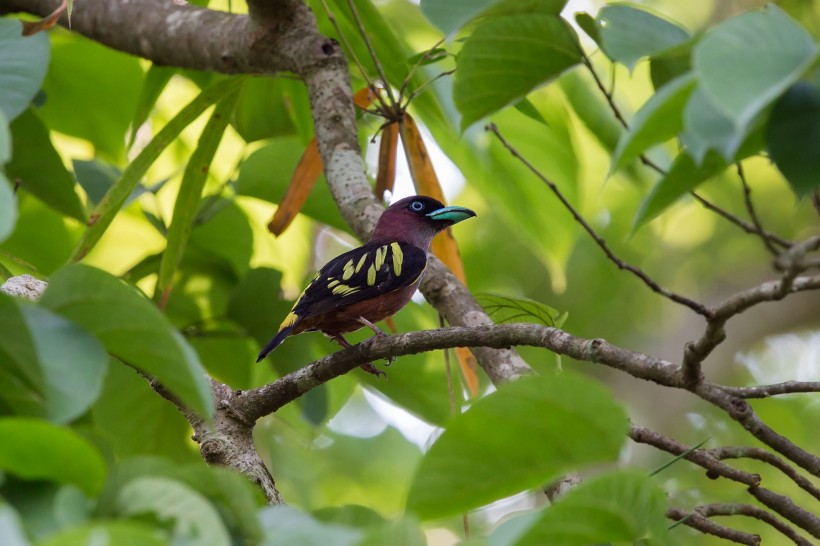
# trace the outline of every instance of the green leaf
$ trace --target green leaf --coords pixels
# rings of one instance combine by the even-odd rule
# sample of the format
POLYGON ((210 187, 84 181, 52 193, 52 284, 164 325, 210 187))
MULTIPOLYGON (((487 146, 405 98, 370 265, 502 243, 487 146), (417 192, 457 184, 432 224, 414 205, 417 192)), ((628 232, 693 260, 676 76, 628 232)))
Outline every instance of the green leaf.
POLYGON ((588 12, 576 12, 574 16, 577 25, 600 47, 601 43, 600 30, 595 19, 588 12))
POLYGON ((178 410, 152 390, 147 381, 132 369, 111 360, 101 395, 91 410, 94 427, 104 436, 118 458, 148 454, 165 456, 179 461, 201 459, 190 440, 191 430, 189 424, 178 410), (132 423, 140 423, 135 428, 132 423))
POLYGON ((12 507, 4 502, 0 500, 0 544, 7 546, 30 546, 27 539, 19 517, 12 507))
POLYGON ((462 115, 461 129, 464 130, 482 118, 493 113, 522 98, 535 88, 558 76, 561 72, 579 62, 581 58, 580 49, 574 31, 558 16, 540 12, 532 12, 495 17, 479 24, 465 44, 458 57, 453 94, 456 105, 462 115))
POLYGON ((163 477, 143 476, 134 479, 123 486, 116 500, 116 508, 119 513, 126 516, 135 516, 151 514, 160 521, 173 521, 172 533, 173 543, 184 543, 199 546, 231 546, 231 540, 223 522, 215 508, 205 497, 181 482, 163 477))
POLYGON ((40 33, 26 37, 22 36, 22 24, 18 19, 1 18, 0 23, 0 108, 10 122, 26 109, 39 90, 49 66, 50 46, 47 33, 40 33))
POLYGON ((586 70, 576 69, 569 71, 562 75, 558 82, 574 112, 602 145, 610 152, 615 149, 624 129, 614 117, 610 108, 602 94, 598 91, 592 78, 586 70))
POLYGON ((779 96, 800 77, 817 57, 818 48, 810 34, 774 5, 768 5, 765 10, 742 13, 714 28, 693 48, 693 66, 702 88, 712 102, 739 127, 746 127, 760 111, 779 96))
POLYGON ((132 366, 154 377, 190 408, 206 418, 213 415, 214 408, 209 386, 198 358, 193 350, 154 305, 137 290, 105 272, 88 266, 76 265, 61 269, 51 277, 49 286, 40 303, 79 324, 99 338, 111 354, 132 366))
POLYGON ((515 298, 498 294, 486 293, 476 294, 476 299, 496 323, 527 322, 534 321, 552 327, 560 327, 568 316, 561 313, 555 309, 537 301, 527 298, 515 298))
POLYGON ((680 139, 697 165, 701 164, 709 150, 713 150, 719 153, 726 162, 731 162, 735 156, 747 134, 747 128, 737 126, 717 108, 702 88, 698 87, 690 96, 683 113, 683 121, 684 129, 680 139))
POLYGON ((529 377, 500 387, 498 391, 478 401, 465 413, 455 417, 421 461, 408 497, 407 506, 423 518, 437 518, 470 510, 527 489, 542 486, 563 472, 585 464, 617 459, 628 428, 627 416, 607 390, 589 379, 565 373, 557 376, 529 377))
POLYGON ((107 368, 108 356, 100 343, 86 331, 59 316, 39 307, 24 305, 20 309, 24 323, 28 328, 36 357, 36 361, 28 363, 38 365, 43 381, 43 401, 47 418, 54 423, 68 423, 88 410, 99 395, 107 368))
POLYGON ((644 10, 625 5, 606 5, 600 11, 597 18, 600 31, 602 49, 613 62, 620 62, 632 70, 640 58, 656 55, 689 40, 689 33, 678 25, 644 10))
POLYGON ((612 173, 628 165, 648 149, 653 146, 669 140, 683 129, 683 118, 682 114, 688 98, 695 88, 695 81, 693 75, 687 74, 672 81, 657 91, 641 108, 635 115, 627 132, 622 135, 613 154, 610 171, 612 173))
POLYGON ((66 168, 51 141, 49 130, 33 109, 27 109, 11 125, 12 139, 15 152, 7 168, 8 177, 20 180, 20 189, 31 193, 56 210, 81 222, 85 222, 86 218, 85 208, 75 190, 75 180, 66 168))
POLYGON ((357 546, 427 546, 427 541, 418 521, 412 518, 403 518, 395 521, 389 521, 375 527, 368 531, 363 540, 357 543, 357 546))
POLYGON ((820 187, 820 88, 807 82, 800 82, 789 89, 775 105, 770 117, 766 135, 767 145, 771 158, 786 178, 797 196, 802 197, 820 187))
POLYGON ((234 202, 218 196, 213 196, 203 201, 198 212, 194 228, 191 233, 190 244, 208 255, 216 257, 229 266, 239 278, 248 271, 253 251, 253 235, 249 218, 245 212, 234 202), (214 216, 199 224, 204 214, 215 210, 214 216))
POLYGON ((666 493, 644 474, 633 470, 621 470, 591 479, 571 490, 553 505, 543 510, 540 516, 522 538, 515 542, 515 546, 586 546, 592 544, 640 544, 648 546, 669 546, 671 539, 667 532, 666 507, 666 493))
POLYGON ((666 174, 656 185, 647 197, 643 201, 633 222, 633 231, 637 229, 658 215, 681 197, 696 188, 699 184, 726 169, 726 163, 718 154, 712 153, 706 155, 702 163, 699 167, 688 153, 682 152, 676 159, 666 174))
POLYGON ((234 128, 247 143, 267 138, 293 135, 297 132, 288 110, 292 107, 289 95, 285 92, 287 85, 282 78, 264 77, 247 79, 240 92, 233 120, 234 128))
POLYGON ((534 105, 526 97, 513 104, 514 108, 524 115, 533 120, 546 126, 549 126, 546 120, 534 105))
POLYGON ((128 126, 131 122, 143 76, 139 60, 135 57, 109 48, 75 34, 51 33, 52 43, 52 57, 48 73, 43 83, 46 100, 39 112, 50 129, 88 140, 111 160, 122 159, 128 126))
POLYGON ((44 479, 61 483, 78 485, 87 495, 96 495, 104 483, 107 471, 105 462, 96 447, 70 429, 57 426, 37 419, 18 417, 0 418, 0 438, 4 438, 0 445, 0 468, 25 479, 44 479))
POLYGON ((362 531, 340 525, 322 523, 290 506, 272 506, 260 511, 259 517, 266 532, 266 539, 262 542, 263 546, 355 546, 362 537, 362 531))
POLYGON ((165 538, 166 534, 165 530, 159 527, 152 527, 145 523, 134 521, 124 520, 120 521, 107 521, 91 522, 78 527, 70 528, 50 536, 46 540, 39 542, 37 546, 169 546, 169 542, 165 538))
POLYGON ((173 279, 186 248, 202 196, 202 192, 215 154, 230 120, 230 116, 236 103, 237 94, 233 92, 218 102, 202 132, 196 148, 188 161, 175 202, 172 221, 167 234, 167 245, 162 257, 154 298, 164 308, 173 285, 173 279))
POLYGON ((673 80, 688 73, 692 72, 691 59, 691 51, 695 40, 689 40, 670 49, 656 55, 653 55, 650 59, 650 76, 654 89, 659 90, 673 80))
POLYGON ((148 169, 156 160, 164 149, 189 125, 214 103, 228 95, 241 85, 243 78, 239 77, 219 80, 204 90, 175 116, 128 165, 122 175, 108 191, 89 217, 89 227, 85 230, 72 255, 72 261, 77 261, 86 256, 103 235, 117 214, 135 190, 148 169))

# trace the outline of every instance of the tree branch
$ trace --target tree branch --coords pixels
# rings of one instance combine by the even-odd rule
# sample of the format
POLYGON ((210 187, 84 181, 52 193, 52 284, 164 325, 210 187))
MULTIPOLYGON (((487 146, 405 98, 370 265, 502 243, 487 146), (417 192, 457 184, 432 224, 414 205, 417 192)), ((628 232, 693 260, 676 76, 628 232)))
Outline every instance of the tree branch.
POLYGON ((690 511, 675 507, 672 507, 667 510, 667 517, 680 523, 686 525, 703 533, 719 537, 739 544, 743 544, 749 546, 760 546, 761 543, 759 535, 747 533, 742 531, 726 527, 710 520, 699 513, 698 509, 690 511))

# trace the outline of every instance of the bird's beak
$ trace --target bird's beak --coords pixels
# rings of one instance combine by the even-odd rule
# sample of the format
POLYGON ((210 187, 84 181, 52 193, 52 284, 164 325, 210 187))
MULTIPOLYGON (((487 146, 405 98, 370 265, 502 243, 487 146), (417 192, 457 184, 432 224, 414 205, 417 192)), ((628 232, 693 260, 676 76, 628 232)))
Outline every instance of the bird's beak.
POLYGON ((475 212, 466 208, 458 206, 448 206, 436 210, 426 215, 428 217, 434 220, 448 221, 454 224, 469 218, 476 216, 475 212))

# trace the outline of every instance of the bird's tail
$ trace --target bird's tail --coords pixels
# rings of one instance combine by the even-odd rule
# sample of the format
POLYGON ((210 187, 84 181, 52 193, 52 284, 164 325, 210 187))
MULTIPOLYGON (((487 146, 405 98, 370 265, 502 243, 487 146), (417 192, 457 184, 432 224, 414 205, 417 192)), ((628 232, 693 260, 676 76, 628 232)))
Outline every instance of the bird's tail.
POLYGON ((283 342, 297 325, 299 324, 300 318, 295 313, 291 312, 285 319, 276 335, 270 340, 260 352, 256 361, 258 363, 283 342))

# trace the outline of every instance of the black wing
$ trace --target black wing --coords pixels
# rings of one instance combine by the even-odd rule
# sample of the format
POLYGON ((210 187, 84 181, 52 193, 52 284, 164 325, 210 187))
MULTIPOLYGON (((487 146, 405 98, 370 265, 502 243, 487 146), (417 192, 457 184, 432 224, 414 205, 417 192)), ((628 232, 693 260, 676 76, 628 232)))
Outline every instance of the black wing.
POLYGON ((334 258, 320 270, 296 302, 292 311, 300 320, 327 312, 409 286, 417 280, 426 267, 426 253, 417 247, 406 243, 395 242, 382 244, 369 243, 334 258))

